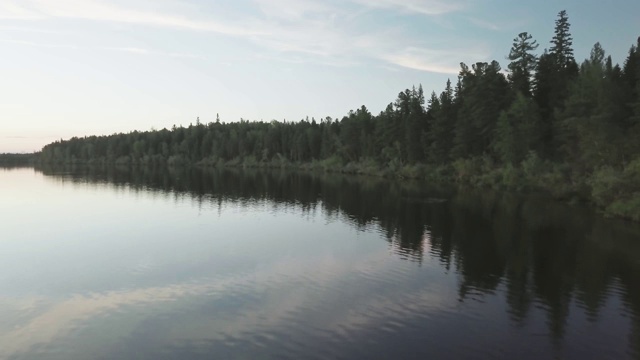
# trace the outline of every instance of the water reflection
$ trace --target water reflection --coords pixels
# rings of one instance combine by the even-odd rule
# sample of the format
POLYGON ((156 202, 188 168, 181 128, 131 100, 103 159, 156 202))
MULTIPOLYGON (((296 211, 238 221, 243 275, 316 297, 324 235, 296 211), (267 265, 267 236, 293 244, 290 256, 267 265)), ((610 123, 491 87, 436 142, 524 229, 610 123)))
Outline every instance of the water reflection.
MULTIPOLYGON (((97 187, 163 197, 177 201, 189 198, 199 208, 214 208, 221 212, 232 203, 241 208, 269 207, 275 215, 291 210, 313 220, 320 211, 326 221, 349 223, 361 233, 370 233, 385 238, 392 253, 412 266, 389 262, 383 253, 373 252, 355 260, 343 258, 286 258, 256 272, 238 272, 223 278, 202 277, 195 283, 180 283, 76 297, 52 307, 20 329, 3 336, 6 343, 18 344, 43 323, 69 313, 73 321, 90 314, 111 314, 114 308, 188 298, 177 310, 145 328, 148 333, 130 336, 152 342, 170 336, 170 348, 149 342, 145 347, 153 357, 203 357, 214 352, 222 358, 255 357, 257 349, 269 349, 272 357, 285 358, 308 357, 413 357, 417 354, 462 358, 472 357, 482 347, 487 351, 478 357, 543 357, 580 358, 593 356, 640 359, 640 228, 636 225, 604 219, 588 210, 533 198, 482 191, 430 189, 415 183, 393 183, 377 179, 303 173, 159 168, 55 169, 41 168, 48 181, 80 187, 97 187), (217 309, 210 312, 220 317, 220 308, 228 309, 222 320, 205 316, 212 305, 217 309), (551 349, 546 351, 541 339, 550 339, 551 349), (311 356, 303 350, 319 349, 311 356), (504 313, 508 326, 500 322, 504 313), (413 273, 428 266, 427 272, 413 273), (522 330, 511 334, 510 327, 522 330), (431 334, 430 339, 415 334, 431 334), (459 332, 469 338, 460 340, 459 332), (360 292, 355 284, 364 284, 360 292), (487 346, 501 341, 501 346, 487 346)), ((40 336, 60 336, 61 329, 74 329, 63 321, 40 336)), ((132 348, 124 348, 121 357, 128 357, 132 348)))

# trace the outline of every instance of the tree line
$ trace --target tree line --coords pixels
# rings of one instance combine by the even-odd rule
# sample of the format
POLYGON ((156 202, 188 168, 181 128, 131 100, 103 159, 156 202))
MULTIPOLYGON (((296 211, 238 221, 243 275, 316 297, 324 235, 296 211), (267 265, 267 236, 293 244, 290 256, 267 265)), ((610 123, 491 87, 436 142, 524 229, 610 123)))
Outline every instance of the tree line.
POLYGON ((555 30, 548 49, 537 55, 538 42, 526 31, 516 35, 508 55, 509 63, 505 72, 497 61, 462 64, 457 79, 447 81, 443 92, 425 95, 422 86, 405 90, 379 114, 374 115, 364 106, 339 119, 305 119, 297 122, 253 121, 201 123, 198 119, 187 127, 78 138, 51 143, 42 149, 39 161, 47 163, 150 164, 178 164, 269 166, 303 165, 331 170, 386 174, 429 179, 443 179, 509 189, 546 189, 562 197, 588 198, 617 215, 640 218, 640 40, 632 45, 622 66, 613 63, 599 42, 594 45, 589 57, 579 65, 575 60, 567 11, 560 11, 555 22, 555 30))
POLYGON ((8 167, 33 166, 38 159, 38 153, 27 153, 23 154, 17 153, 0 153, 0 166, 4 167, 8 167))

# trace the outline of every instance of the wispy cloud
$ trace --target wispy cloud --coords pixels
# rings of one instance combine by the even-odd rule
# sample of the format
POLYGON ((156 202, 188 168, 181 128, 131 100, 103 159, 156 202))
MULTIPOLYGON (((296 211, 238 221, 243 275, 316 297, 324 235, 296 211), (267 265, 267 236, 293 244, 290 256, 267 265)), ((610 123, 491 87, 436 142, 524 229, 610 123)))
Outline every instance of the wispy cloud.
POLYGON ((169 52, 171 53, 165 53, 167 56, 175 58, 195 59, 204 59, 205 57, 200 55, 189 53, 169 52))
MULTIPOLYGON (((460 58, 452 58, 460 54, 430 49, 409 35, 400 27, 383 27, 375 30, 359 31, 344 25, 357 23, 357 15, 343 8, 333 7, 328 3, 309 0, 301 2, 290 0, 278 0, 274 1, 256 0, 265 14, 282 14, 287 12, 283 8, 290 8, 291 16, 287 17, 287 21, 272 24, 270 36, 260 36, 261 44, 279 52, 299 54, 303 56, 286 57, 286 62, 310 62, 341 66, 361 63, 357 59, 381 60, 393 66, 440 73, 457 73, 460 58)), ((372 2, 361 0, 351 0, 365 8, 380 8, 393 7, 405 12, 434 15, 455 11, 462 8, 462 2, 422 1, 403 2, 394 0, 377 0, 372 2)))
POLYGON ((360 64, 356 59, 319 56, 315 57, 308 57, 303 55, 291 54, 256 54, 254 58, 261 60, 267 60, 293 64, 310 64, 308 63, 337 67, 344 67, 355 66, 360 64))
POLYGON ((155 55, 171 57, 176 58, 199 59, 205 58, 203 56, 195 54, 190 53, 176 52, 164 52, 145 48, 135 47, 104 47, 100 49, 115 51, 127 53, 135 55, 155 55))
POLYGON ((147 55, 151 53, 148 49, 132 47, 108 47, 104 49, 111 50, 139 55, 147 55))
POLYGON ((74 45, 66 44, 59 44, 41 43, 37 42, 20 40, 12 39, 0 39, 0 42, 14 44, 30 46, 36 47, 51 48, 79 49, 78 48, 78 47, 74 45))
POLYGON ((28 8, 20 5, 16 2, 12 1, 0 1, 0 19, 7 20, 37 20, 43 17, 36 11, 31 10, 28 8))
POLYGON ((33 33, 44 34, 59 34, 62 32, 53 30, 29 27, 19 26, 0 26, 0 31, 7 32, 33 33))
MULTIPOLYGON (((77 19, 121 23, 143 26, 210 32, 243 39, 256 45, 260 56, 291 62, 303 62, 323 64, 333 66, 345 66, 362 63, 367 60, 381 60, 395 66, 438 73, 456 73, 460 58, 452 58, 459 53, 447 52, 424 45, 419 39, 401 28, 394 28, 392 24, 372 29, 370 25, 362 25, 359 18, 369 13, 371 9, 384 9, 428 16, 434 21, 442 15, 465 10, 471 0, 351 0, 344 2, 313 0, 250 0, 253 5, 251 13, 237 9, 232 21, 214 14, 189 11, 163 12, 147 8, 136 2, 125 7, 101 0, 0 0, 10 17, 33 20, 44 18, 56 18, 77 19)), ((200 57, 192 54, 124 46, 109 48, 110 50, 140 55, 161 54, 173 57, 196 58, 200 57)))
POLYGON ((383 59, 392 64, 406 68, 437 73, 454 74, 458 72, 458 69, 448 64, 443 64, 438 61, 434 61, 435 56, 433 56, 433 52, 425 49, 413 48, 409 48, 400 52, 382 56, 383 59))
POLYGON ((147 10, 139 10, 122 7, 102 1, 94 0, 21 0, 18 5, 17 1, 8 0, 2 4, 8 9, 8 18, 18 18, 33 20, 45 18, 65 18, 115 22, 191 30, 202 31, 207 31, 230 35, 255 35, 257 31, 246 27, 210 20, 196 20, 190 17, 159 13, 147 10))
POLYGON ((466 4, 464 2, 453 0, 351 0, 362 5, 378 8, 389 9, 397 9, 402 11, 427 15, 438 15, 458 11, 464 9, 466 4))
POLYGON ((453 59, 458 59, 458 64, 461 60, 471 56, 475 60, 486 60, 489 53, 481 50, 452 51, 448 50, 434 50, 427 48, 408 47, 398 52, 383 56, 383 59, 394 65, 412 69, 437 73, 450 74, 457 74, 459 71, 459 67, 453 65, 453 59))
POLYGON ((501 27, 497 24, 490 21, 489 21, 474 17, 469 17, 468 20, 473 24, 481 28, 482 28, 490 30, 497 31, 501 30, 501 27))
POLYGON ((83 47, 70 44, 53 44, 11 39, 0 39, 0 43, 6 43, 29 46, 47 48, 73 49, 82 50, 104 50, 120 52, 138 55, 157 55, 178 58, 200 59, 204 58, 203 56, 191 53, 175 52, 165 52, 152 50, 144 48, 134 47, 83 47))
POLYGON ((341 10, 327 2, 323 2, 315 0, 254 0, 254 2, 264 15, 268 18, 280 19, 292 22, 309 19, 321 15, 324 17, 328 17, 341 10))

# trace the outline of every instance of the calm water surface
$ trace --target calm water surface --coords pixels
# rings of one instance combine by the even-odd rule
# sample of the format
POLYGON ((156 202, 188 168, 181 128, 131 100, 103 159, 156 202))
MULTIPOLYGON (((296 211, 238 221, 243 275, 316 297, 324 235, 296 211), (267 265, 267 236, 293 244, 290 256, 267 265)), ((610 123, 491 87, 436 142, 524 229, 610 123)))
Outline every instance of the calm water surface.
POLYGON ((380 359, 403 358, 484 359, 640 359, 640 229, 637 225, 603 219, 588 210, 538 199, 485 192, 433 192, 415 184, 394 184, 379 180, 294 173, 149 169, 69 170, 0 169, 0 359, 380 359))

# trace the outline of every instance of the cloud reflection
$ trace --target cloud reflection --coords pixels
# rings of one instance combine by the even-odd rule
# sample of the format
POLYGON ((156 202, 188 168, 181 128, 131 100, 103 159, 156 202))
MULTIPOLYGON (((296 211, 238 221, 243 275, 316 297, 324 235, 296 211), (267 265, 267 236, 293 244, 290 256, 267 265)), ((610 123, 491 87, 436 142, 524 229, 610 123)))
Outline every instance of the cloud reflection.
POLYGON ((237 273, 225 277, 200 279, 196 282, 179 283, 162 286, 75 295, 61 301, 51 298, 24 298, 0 300, 28 319, 22 323, 6 324, 0 331, 0 358, 9 357, 18 354, 27 354, 40 345, 57 342, 68 344, 78 340, 72 336, 75 331, 100 320, 104 316, 123 316, 119 322, 119 336, 125 337, 147 321, 160 314, 184 311, 198 304, 233 304, 236 299, 246 299, 233 306, 232 316, 228 316, 229 306, 213 307, 213 314, 205 314, 194 321, 174 325, 183 328, 172 342, 231 338, 240 339, 257 331, 268 334, 281 329, 306 323, 307 315, 315 318, 315 325, 337 335, 361 331, 392 318, 400 322, 417 311, 440 311, 449 307, 450 301, 438 288, 403 288, 393 300, 383 295, 396 276, 405 276, 405 268, 390 260, 388 252, 383 250, 370 253, 353 262, 347 262, 329 255, 311 259, 285 258, 257 268, 253 272, 237 273), (404 305, 399 311, 396 301, 401 301, 404 305), (133 319, 137 319, 133 324, 125 325, 133 319))

